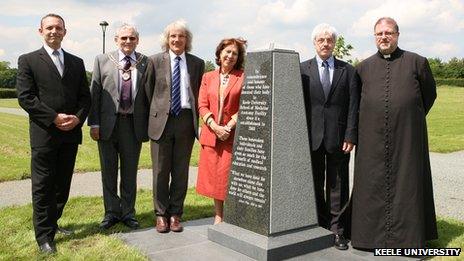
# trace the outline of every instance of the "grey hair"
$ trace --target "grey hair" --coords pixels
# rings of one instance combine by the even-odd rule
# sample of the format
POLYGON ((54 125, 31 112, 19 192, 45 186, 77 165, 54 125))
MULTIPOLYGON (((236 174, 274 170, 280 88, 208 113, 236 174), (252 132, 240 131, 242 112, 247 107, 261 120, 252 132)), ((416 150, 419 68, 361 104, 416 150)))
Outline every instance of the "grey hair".
POLYGON ((374 31, 378 24, 382 23, 380 22, 384 22, 390 24, 392 24, 393 25, 396 32, 399 32, 399 27, 397 23, 393 18, 389 17, 382 17, 378 19, 374 26, 374 31))
POLYGON ((337 33, 336 29, 332 26, 326 23, 322 23, 317 25, 316 25, 313 30, 311 36, 312 41, 314 42, 319 35, 328 33, 329 34, 331 35, 334 40, 335 43, 337 39, 337 33))
POLYGON ((139 34, 136 27, 133 25, 126 23, 123 24, 119 27, 118 27, 116 31, 115 36, 117 38, 122 30, 127 29, 128 29, 132 30, 135 34, 137 38, 139 38, 139 34))
POLYGON ((160 36, 160 39, 161 47, 163 51, 167 51, 170 49, 169 46, 169 39, 170 31, 174 29, 180 29, 184 31, 186 36, 186 41, 185 52, 190 52, 192 48, 192 39, 193 37, 191 32, 187 26, 187 24, 185 20, 181 19, 176 21, 175 21, 166 26, 163 32, 160 36))

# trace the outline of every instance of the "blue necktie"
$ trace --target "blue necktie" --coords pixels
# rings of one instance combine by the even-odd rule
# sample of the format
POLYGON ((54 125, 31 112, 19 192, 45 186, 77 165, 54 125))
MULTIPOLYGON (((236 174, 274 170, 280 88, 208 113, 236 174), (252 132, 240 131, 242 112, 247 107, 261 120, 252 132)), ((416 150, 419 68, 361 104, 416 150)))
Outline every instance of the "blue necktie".
POLYGON ((325 96, 326 100, 327 99, 331 88, 330 79, 329 65, 326 59, 325 61, 323 61, 322 65, 324 68, 322 75, 322 80, 321 82, 325 96))
POLYGON ((180 61, 181 59, 178 55, 175 59, 174 71, 172 77, 171 101, 171 113, 176 116, 178 116, 181 110, 181 102, 180 81, 180 61))

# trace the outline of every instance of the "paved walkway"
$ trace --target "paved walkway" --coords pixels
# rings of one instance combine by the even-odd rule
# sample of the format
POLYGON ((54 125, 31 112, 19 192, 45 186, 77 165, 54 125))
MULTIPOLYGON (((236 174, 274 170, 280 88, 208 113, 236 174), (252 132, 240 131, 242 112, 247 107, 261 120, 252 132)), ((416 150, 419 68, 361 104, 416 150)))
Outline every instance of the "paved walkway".
MULTIPOLYGON (((439 216, 445 216, 464 221, 464 211, 461 209, 464 204, 464 166, 464 151, 445 154, 431 153, 431 161, 436 211, 439 216)), ((6 206, 27 204, 31 202, 31 182, 29 178, 25 180, 4 182, 0 183, 0 208, 6 206)), ((79 196, 101 196, 102 192, 101 177, 100 172, 91 172, 87 173, 78 173, 74 175, 70 193, 70 197, 79 196)), ((138 188, 152 189, 152 177, 150 169, 139 170, 137 181, 138 181, 138 188)), ((197 171, 197 167, 190 167, 189 174, 189 186, 192 187, 196 184, 197 171)), ((353 165, 351 161, 351 174, 353 165)))

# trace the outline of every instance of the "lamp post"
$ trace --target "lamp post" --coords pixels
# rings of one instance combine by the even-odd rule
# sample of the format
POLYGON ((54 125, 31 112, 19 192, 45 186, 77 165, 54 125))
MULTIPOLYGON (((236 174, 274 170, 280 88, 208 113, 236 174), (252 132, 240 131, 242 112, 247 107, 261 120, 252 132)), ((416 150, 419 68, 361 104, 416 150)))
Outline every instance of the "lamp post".
POLYGON ((99 25, 101 26, 103 35, 103 53, 105 53, 105 34, 107 26, 109 25, 108 22, 104 21, 101 21, 99 25))

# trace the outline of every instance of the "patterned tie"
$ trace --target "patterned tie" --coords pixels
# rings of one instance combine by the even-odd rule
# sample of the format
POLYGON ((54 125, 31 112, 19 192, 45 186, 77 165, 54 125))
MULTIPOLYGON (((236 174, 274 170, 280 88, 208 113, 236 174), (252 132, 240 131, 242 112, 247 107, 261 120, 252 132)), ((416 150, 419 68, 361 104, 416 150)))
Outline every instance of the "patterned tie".
POLYGON ((175 59, 174 71, 172 77, 171 102, 171 113, 176 116, 178 116, 181 110, 181 102, 180 81, 180 61, 181 59, 178 55, 175 59))
POLYGON ((60 57, 59 51, 55 50, 52 53, 53 57, 53 61, 57 68, 61 77, 63 76, 64 66, 59 57, 60 57))
POLYGON ((329 65, 326 59, 325 61, 323 61, 322 65, 324 68, 322 75, 322 80, 321 82, 325 96, 326 100, 327 99, 331 88, 330 79, 329 65))
POLYGON ((131 59, 128 55, 124 58, 125 62, 123 69, 124 67, 124 72, 128 72, 129 73, 129 77, 125 79, 123 76, 122 81, 120 95, 120 104, 121 108, 125 111, 129 109, 132 104, 132 88, 131 71, 128 71, 131 65, 131 59))

